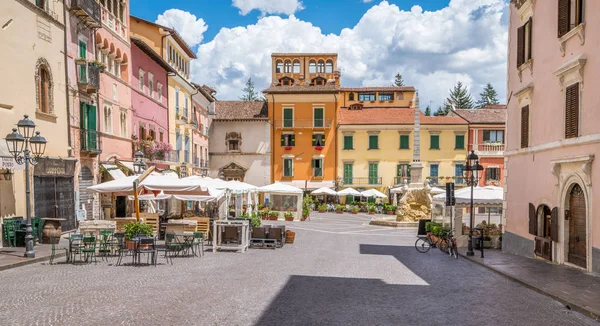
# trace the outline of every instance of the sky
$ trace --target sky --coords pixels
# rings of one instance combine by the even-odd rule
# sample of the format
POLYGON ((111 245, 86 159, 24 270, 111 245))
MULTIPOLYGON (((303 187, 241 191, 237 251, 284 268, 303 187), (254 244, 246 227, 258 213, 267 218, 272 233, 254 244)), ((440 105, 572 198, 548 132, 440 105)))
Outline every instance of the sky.
POLYGON ((209 85, 217 90, 217 98, 221 100, 237 100, 247 79, 252 78, 258 90, 266 89, 271 81, 270 53, 275 52, 337 52, 342 86, 387 86, 392 84, 395 74, 401 72, 406 85, 415 86, 419 91, 422 109, 430 103, 433 110, 442 105, 450 88, 460 81, 468 86, 475 100, 485 85, 490 82, 498 92, 500 103, 506 103, 506 65, 508 30, 508 4, 506 0, 168 0, 131 0, 131 14, 152 21, 175 28, 198 56, 192 64, 192 81, 209 85))

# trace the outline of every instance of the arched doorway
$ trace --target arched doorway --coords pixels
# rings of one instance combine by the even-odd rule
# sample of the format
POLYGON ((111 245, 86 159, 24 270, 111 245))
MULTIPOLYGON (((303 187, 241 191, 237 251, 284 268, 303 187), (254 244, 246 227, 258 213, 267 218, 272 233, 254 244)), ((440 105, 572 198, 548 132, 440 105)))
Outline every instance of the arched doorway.
POLYGON ((586 202, 585 195, 582 188, 576 183, 571 189, 567 196, 568 208, 567 214, 568 226, 568 254, 567 258, 568 262, 583 268, 587 268, 587 238, 586 233, 587 217, 586 202))

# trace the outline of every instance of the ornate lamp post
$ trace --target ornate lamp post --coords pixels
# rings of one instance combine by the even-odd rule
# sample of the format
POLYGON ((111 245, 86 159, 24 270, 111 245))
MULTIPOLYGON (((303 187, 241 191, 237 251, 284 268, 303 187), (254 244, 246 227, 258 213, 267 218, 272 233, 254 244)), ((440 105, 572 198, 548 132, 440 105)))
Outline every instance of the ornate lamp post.
POLYGON ((137 151, 134 155, 134 164, 133 162, 134 169, 134 173, 140 175, 138 174, 142 174, 145 171, 146 165, 144 161, 143 162, 144 156, 144 155, 141 151, 137 151))
POLYGON ((479 163, 479 159, 477 155, 472 150, 467 159, 466 165, 464 171, 465 178, 471 187, 470 214, 470 226, 468 244, 467 256, 474 256, 472 240, 473 233, 474 215, 474 208, 473 197, 474 187, 478 184, 480 176, 480 171, 483 171, 483 167, 479 163))
POLYGON ((36 125, 32 120, 28 119, 28 115, 24 115, 24 118, 17 123, 18 128, 13 128, 11 133, 6 136, 6 141, 9 151, 13 156, 18 165, 25 164, 26 204, 26 234, 25 238, 26 246, 26 251, 24 256, 28 258, 35 258, 34 243, 33 241, 30 202, 30 182, 29 165, 36 165, 45 151, 46 143, 46 139, 41 136, 39 131, 35 132, 36 125))

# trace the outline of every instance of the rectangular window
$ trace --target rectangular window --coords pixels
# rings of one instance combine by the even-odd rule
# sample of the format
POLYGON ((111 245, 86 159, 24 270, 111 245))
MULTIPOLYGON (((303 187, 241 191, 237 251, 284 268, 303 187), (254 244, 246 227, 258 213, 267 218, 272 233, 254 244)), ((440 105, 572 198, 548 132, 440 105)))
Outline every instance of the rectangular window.
POLYGON ((184 111, 184 117, 188 118, 188 111, 189 105, 188 107, 189 101, 189 99, 187 94, 184 95, 185 100, 184 111))
POLYGON ((182 150, 183 144, 182 135, 178 132, 176 132, 176 150, 178 151, 182 150))
POLYGON ((575 138, 579 136, 579 83, 566 87, 565 106, 565 138, 575 138))
POLYGON ((312 141, 312 145, 313 147, 320 146, 322 147, 325 146, 325 135, 323 134, 313 134, 312 141))
POLYGON ((519 67, 530 60, 532 57, 532 17, 530 17, 528 21, 522 26, 517 29, 517 67, 519 67))
POLYGON ((353 150, 353 136, 345 135, 344 138, 344 145, 343 149, 346 150, 353 150))
POLYGON ((464 183, 464 176, 463 172, 464 168, 464 164, 456 164, 455 167, 455 183, 459 185, 465 184, 464 183))
POLYGON ((455 135, 455 149, 460 150, 464 150, 465 148, 465 135, 455 135))
POLYGON ((375 93, 359 93, 358 96, 358 100, 361 101, 375 101, 375 93))
POLYGON ((373 150, 379 149, 378 148, 378 135, 369 135, 369 145, 368 149, 373 150))
POLYGON ((439 135, 430 135, 430 149, 436 149, 436 150, 440 149, 440 143, 439 145, 440 137, 439 135))
POLYGON ((284 162, 284 177, 293 177, 293 159, 289 158, 287 158, 283 160, 284 162))
POLYGON ((559 38, 563 36, 583 22, 583 0, 558 0, 558 36, 559 38))
POLYGON ((313 173, 313 177, 322 177, 323 175, 323 159, 313 159, 312 162, 313 173))
MULTIPOLYGON (((410 177, 411 165, 409 164, 398 164, 397 167, 397 177, 399 180, 397 181, 403 181, 404 177, 405 178, 410 181, 410 177)), ((397 182, 397 184, 400 184, 400 182, 397 182)))
POLYGON ((148 95, 153 98, 154 96, 154 85, 153 74, 149 73, 148 74, 148 95))
POLYGON ((379 101, 392 101, 393 99, 393 93, 379 93, 378 96, 379 101))
POLYGON ((228 140, 228 150, 231 151, 239 151, 239 140, 230 140, 232 139, 228 140))
POLYGON ((162 91, 163 87, 162 84, 158 83, 157 84, 157 97, 158 101, 161 101, 162 103, 162 91))
POLYGON ((504 142, 504 131, 502 130, 484 130, 483 133, 483 139, 484 143, 496 143, 503 144, 504 142))
POLYGON ((281 146, 286 146, 284 147, 291 146, 295 146, 295 135, 293 134, 282 134, 281 137, 281 146))
POLYGON ((344 180, 344 184, 347 185, 353 184, 353 164, 347 163, 345 163, 344 166, 344 175, 343 173, 344 180))
POLYGON ((139 72, 139 90, 142 92, 144 92, 145 80, 145 76, 144 78, 145 73, 144 71, 140 69, 139 72))
POLYGON ((400 135, 400 149, 409 149, 409 135, 400 135))
POLYGON ((522 107, 521 110, 521 142, 521 148, 527 148, 529 145, 529 105, 522 107))
POLYGON ((176 88, 175 91, 175 103, 176 111, 176 115, 179 115, 180 110, 179 109, 179 89, 176 88))
POLYGON ((500 179, 500 169, 497 167, 488 167, 486 170, 486 180, 493 181, 499 181, 500 179))
POLYGON ((313 123, 314 127, 323 127, 324 125, 324 109, 322 108, 314 108, 314 119, 313 123))
POLYGON ((113 100, 118 101, 118 88, 116 83, 113 83, 113 88, 112 86, 113 94, 113 100))
POLYGON ((376 163, 369 163, 369 184, 373 185, 375 184, 379 184, 378 171, 378 164, 376 163))
POLYGON ((164 142, 164 133, 165 132, 161 131, 159 133, 159 140, 160 142, 164 142))
POLYGON ((431 164, 430 167, 430 174, 431 184, 435 185, 439 184, 438 179, 438 173, 439 165, 437 164, 431 164))
POLYGON ((283 111, 283 127, 293 127, 293 123, 294 113, 292 108, 284 108, 283 111))

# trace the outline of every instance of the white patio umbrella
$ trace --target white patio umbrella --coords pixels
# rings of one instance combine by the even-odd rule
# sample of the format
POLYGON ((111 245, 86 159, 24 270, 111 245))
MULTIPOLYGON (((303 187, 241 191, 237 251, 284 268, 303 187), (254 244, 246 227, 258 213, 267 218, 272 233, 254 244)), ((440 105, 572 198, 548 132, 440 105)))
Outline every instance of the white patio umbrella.
POLYGON ((387 195, 386 195, 375 189, 371 189, 364 191, 360 194, 365 197, 370 197, 383 198, 387 198, 387 195))
POLYGON ((323 187, 321 188, 320 188, 311 192, 312 195, 330 195, 334 196, 338 194, 333 190, 327 187, 323 187))
POLYGON ((445 190, 437 187, 432 187, 430 191, 431 194, 434 195, 445 193, 445 190))
POLYGON ((347 188, 338 192, 337 193, 338 196, 346 196, 350 195, 355 196, 362 196, 362 194, 358 191, 352 188, 347 188))
MULTIPOLYGON (((475 187, 473 190, 473 202, 475 206, 495 206, 497 207, 503 205, 503 188, 499 187, 489 186, 484 187, 475 187)), ((456 205, 466 205, 470 204, 471 196, 471 188, 467 187, 459 190, 455 191, 456 205)), ((446 195, 443 193, 433 197, 434 201, 445 202, 446 195)))

